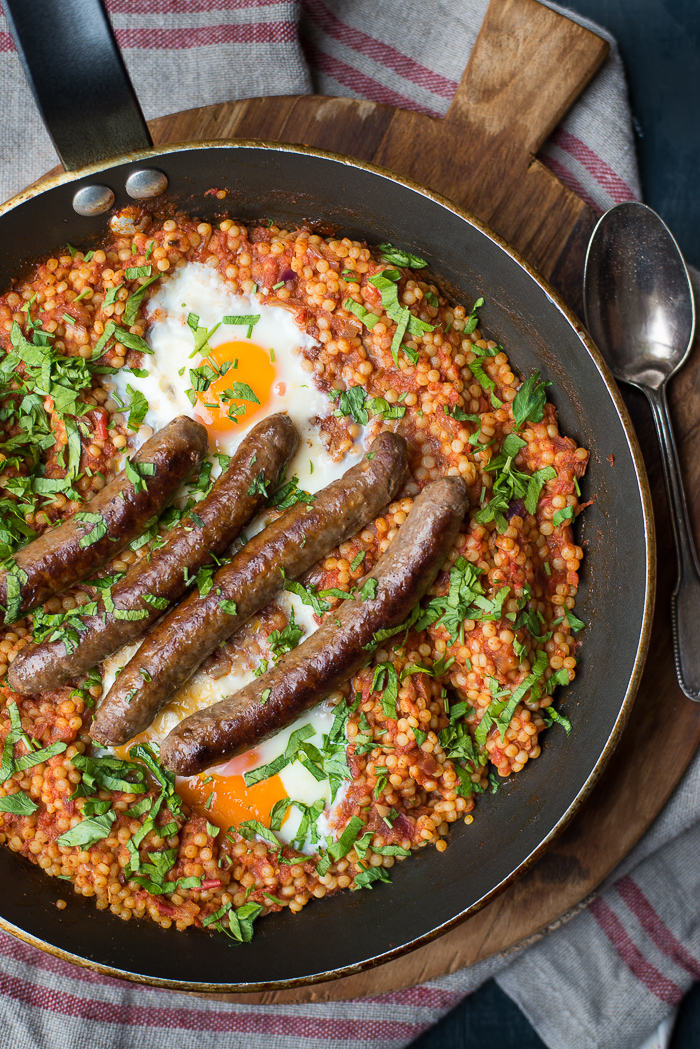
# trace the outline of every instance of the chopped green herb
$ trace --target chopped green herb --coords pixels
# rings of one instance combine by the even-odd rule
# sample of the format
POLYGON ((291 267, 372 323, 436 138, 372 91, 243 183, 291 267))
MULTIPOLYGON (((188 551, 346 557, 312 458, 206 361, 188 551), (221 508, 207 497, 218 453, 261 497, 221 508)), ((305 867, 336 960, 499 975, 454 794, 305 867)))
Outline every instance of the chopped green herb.
POLYGON ((477 360, 469 363, 469 368, 477 381, 482 388, 490 393, 491 405, 496 409, 503 407, 503 402, 495 395, 496 385, 494 381, 485 371, 481 360, 477 360))
POLYGON ((542 422, 546 400, 546 387, 551 385, 551 382, 542 380, 538 370, 524 382, 518 391, 512 403, 512 410, 516 428, 520 429, 526 422, 542 422))
POLYGON ((116 813, 112 810, 101 815, 97 815, 83 819, 80 823, 63 834, 57 840, 58 844, 63 847, 80 846, 85 847, 93 844, 109 836, 112 825, 116 819, 116 813))
POLYGON ((391 879, 385 867, 371 867, 355 875, 352 889, 356 890, 364 888, 372 888, 375 882, 391 883, 391 879))
POLYGON ((328 852, 335 861, 342 859, 352 848, 360 832, 365 826, 364 820, 357 816, 352 816, 346 826, 337 842, 331 843, 328 848, 328 852))
POLYGON ((505 733, 511 721, 516 708, 528 691, 536 685, 542 677, 549 663, 547 652, 538 651, 531 672, 515 690, 505 706, 498 716, 497 721, 500 729, 502 742, 505 742, 505 733))
POLYGON ((368 310, 363 306, 352 299, 348 297, 343 304, 344 308, 359 318, 367 328, 371 330, 379 321, 379 317, 368 310))
POLYGON ((299 489, 298 485, 299 479, 296 475, 289 480, 282 484, 277 490, 268 500, 267 505, 275 508, 279 510, 285 510, 290 508, 300 501, 309 504, 314 502, 315 497, 306 491, 299 489))
POLYGON ((167 598, 147 593, 142 594, 142 599, 153 607, 161 610, 167 608, 169 603, 167 598))
POLYGON ((553 467, 549 466, 536 471, 529 480, 525 499, 525 507, 528 513, 535 515, 542 488, 544 483, 557 477, 556 471, 553 467))
MULTIPOLYGON (((253 391, 249 384, 241 382, 234 382, 230 390, 225 392, 230 393, 233 398, 239 399, 253 403, 260 404, 259 400, 253 391)), ((225 401, 225 393, 221 398, 225 401)))
POLYGON ((32 814, 37 811, 39 806, 34 802, 28 794, 21 790, 16 793, 0 798, 0 812, 3 812, 15 815, 27 816, 32 814))
POLYGON ((465 335, 472 334, 478 326, 479 322, 477 311, 484 305, 484 301, 483 297, 479 297, 475 302, 463 329, 465 335))
POLYGON ((244 325, 248 326, 248 339, 253 328, 260 320, 260 314, 256 315, 248 315, 224 316, 222 323, 227 326, 244 325))
POLYGON ((582 621, 565 605, 564 608, 565 615, 570 627, 575 633, 585 629, 586 624, 582 621))
POLYGON ((321 616, 331 608, 330 602, 320 599, 318 588, 311 584, 307 587, 297 581, 289 580, 285 582, 284 589, 297 595, 302 601, 302 603, 312 608, 316 615, 321 616))
POLYGON ((149 264, 143 266, 126 268, 125 275, 128 280, 133 280, 144 277, 151 277, 152 268, 149 264))
POLYGON ((274 833, 257 820, 248 820, 239 825, 238 830, 239 834, 247 840, 253 840, 256 836, 261 838, 270 843, 277 852, 281 849, 281 845, 274 833))
POLYGON ((561 527, 564 524, 573 520, 574 516, 574 508, 571 506, 567 506, 562 509, 556 511, 552 518, 553 525, 561 527))
POLYGON ((282 656, 291 651, 298 645, 303 633, 303 628, 296 624, 294 612, 292 608, 290 615, 290 619, 288 625, 281 630, 275 630, 269 634, 267 640, 269 645, 275 662, 277 662, 282 656))
POLYGON ((74 520, 79 522, 92 525, 91 529, 86 534, 81 537, 78 544, 80 548, 86 548, 92 546, 100 540, 107 534, 108 528, 107 520, 100 514, 92 513, 85 511, 79 511, 74 516, 74 520))
POLYGON ((268 494, 267 490, 268 484, 265 478, 264 472, 262 470, 256 477, 250 485, 248 489, 248 495, 252 497, 256 495, 261 495, 266 498, 268 494))
POLYGON ((136 460, 132 460, 126 459, 124 468, 127 479, 133 483, 135 493, 145 492, 147 488, 145 478, 155 475, 155 464, 136 460))
POLYGON ((428 263, 423 259, 404 250, 395 247, 391 244, 387 242, 379 245, 379 249, 385 262, 402 267, 419 269, 427 267, 428 263))
POLYGON ((153 350, 148 345, 142 337, 138 336, 123 328, 115 327, 113 333, 116 341, 130 349, 147 354, 153 354, 153 350))
MULTIPOLYGON (((127 299, 123 316, 124 323, 130 326, 135 324, 137 317, 147 289, 160 277, 160 273, 158 273, 148 280, 135 292, 127 299)), ((127 270, 126 275, 128 279, 131 271, 127 270)), ((142 267, 150 272, 151 267, 142 267)))
POLYGON ((366 406, 367 394, 365 389, 358 385, 345 391, 335 390, 330 391, 331 399, 337 401, 337 416, 350 416, 357 425, 367 426, 369 420, 369 414, 366 406))
POLYGON ((419 319, 406 308, 401 306, 398 300, 398 289, 395 283, 402 277, 398 270, 389 269, 371 278, 369 282, 380 290, 382 306, 390 318, 398 324, 403 322, 407 311, 408 315, 407 326, 410 334, 419 336, 423 334, 434 330, 434 326, 419 319))
POLYGON ((560 724, 565 730, 568 736, 572 729, 571 722, 567 716, 561 712, 556 711, 553 706, 542 709, 542 712, 545 718, 545 723, 549 726, 554 722, 560 724))
POLYGON ((376 666, 372 683, 372 691, 382 691, 382 708, 385 715, 393 719, 398 717, 396 705, 399 684, 396 670, 393 663, 387 661, 376 666))

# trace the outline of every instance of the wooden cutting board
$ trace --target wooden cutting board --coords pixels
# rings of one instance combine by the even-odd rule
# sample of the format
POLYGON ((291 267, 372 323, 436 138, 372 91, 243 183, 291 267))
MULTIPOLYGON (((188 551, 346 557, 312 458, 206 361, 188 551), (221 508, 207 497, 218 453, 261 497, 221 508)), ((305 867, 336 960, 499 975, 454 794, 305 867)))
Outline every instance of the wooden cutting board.
MULTIPOLYGON (((605 41, 533 0, 493 0, 447 116, 443 120, 362 100, 309 96, 257 98, 187 111, 149 122, 155 143, 232 138, 256 138, 303 144, 347 154, 391 168, 454 200, 491 226, 557 287, 569 303, 580 312, 582 271, 586 245, 596 219, 590 208, 535 157, 537 150, 604 61, 609 47, 605 41)), ((374 995, 428 980, 530 941, 577 912, 653 821, 678 782, 700 741, 700 706, 685 699, 676 683, 671 646, 670 598, 677 572, 656 441, 646 402, 634 391, 624 391, 644 452, 652 490, 660 548, 656 614, 647 665, 630 722, 613 757, 589 800, 543 858, 498 898, 457 929, 413 953, 367 973, 296 990, 261 994, 207 996, 229 1001, 265 1003, 319 1001, 374 995)), ((671 399, 696 537, 700 534, 700 356, 697 349, 673 386, 671 399)))

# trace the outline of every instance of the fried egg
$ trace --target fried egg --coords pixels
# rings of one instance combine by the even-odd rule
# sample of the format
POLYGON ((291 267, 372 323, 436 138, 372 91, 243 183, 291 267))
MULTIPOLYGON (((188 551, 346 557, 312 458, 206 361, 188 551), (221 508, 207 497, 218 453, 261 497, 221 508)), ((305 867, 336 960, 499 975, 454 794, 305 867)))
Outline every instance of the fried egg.
MULTIPOLYGON (((274 831, 281 842, 289 843, 297 836, 303 817, 303 806, 311 806, 322 800, 324 809, 316 822, 322 835, 331 834, 335 813, 345 794, 349 781, 343 783, 333 796, 328 779, 319 780, 299 761, 292 762, 275 774, 247 787, 244 774, 266 765, 285 752, 291 734, 309 724, 314 729, 307 741, 320 749, 333 721, 333 710, 327 703, 323 703, 268 740, 223 764, 191 778, 177 777, 177 791, 189 805, 206 817, 211 824, 224 830, 250 820, 256 820, 265 827, 270 828, 275 806, 286 799, 301 804, 288 806, 280 828, 274 831)), ((223 676, 215 677, 201 668, 157 716, 152 725, 128 744, 113 751, 117 756, 127 759, 129 748, 138 742, 161 742, 173 727, 185 717, 234 693, 254 679, 254 666, 247 669, 238 668, 223 676)), ((311 609, 302 603, 297 595, 285 592, 277 600, 304 630, 307 638, 317 627, 311 609)), ((139 649, 140 641, 122 648, 103 663, 103 687, 105 696, 121 669, 139 649)), ((307 833, 301 852, 314 852, 314 846, 307 833)))
MULTIPOLYGON (((300 433, 300 447, 289 468, 303 488, 314 493, 342 475, 362 454, 359 442, 341 462, 332 460, 321 439, 318 421, 334 409, 328 396, 314 385, 313 372, 300 353, 320 345, 300 328, 290 310, 263 302, 258 296, 237 294, 216 271, 203 264, 190 262, 163 278, 145 311, 149 326, 145 338, 153 354, 145 355, 138 374, 123 368, 107 384, 127 408, 138 390, 149 404, 143 423, 155 431, 181 413, 197 419, 207 427, 211 453, 232 454, 247 431, 267 415, 286 410, 300 433), (205 336, 204 356, 194 348, 205 336), (205 391, 196 388, 209 378, 210 384, 205 391), (209 371, 192 374, 205 366, 209 371)), ((134 436, 131 446, 139 446, 145 438, 145 432, 134 436)))

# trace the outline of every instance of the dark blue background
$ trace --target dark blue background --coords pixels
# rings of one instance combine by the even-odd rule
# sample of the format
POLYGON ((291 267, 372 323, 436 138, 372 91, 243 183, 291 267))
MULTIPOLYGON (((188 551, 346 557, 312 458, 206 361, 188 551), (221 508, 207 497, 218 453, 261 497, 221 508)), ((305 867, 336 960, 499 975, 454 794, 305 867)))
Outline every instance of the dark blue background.
POLYGON ((617 38, 626 70, 637 132, 636 141, 642 181, 643 199, 662 216, 677 239, 688 262, 700 268, 700 0, 559 0, 572 9, 604 26, 617 38))
MULTIPOLYGON (((607 28, 618 40, 628 79, 642 183, 643 199, 662 216, 678 241, 687 261, 700 268, 700 0, 564 0, 571 9, 607 28)), ((491 980, 442 1021, 416 1041, 411 1049, 479 1049, 497 1044, 498 1049, 547 1049, 520 1011, 491 980)), ((671 1049, 697 1049, 700 1045, 700 983, 684 1000, 672 1039, 671 1049)))

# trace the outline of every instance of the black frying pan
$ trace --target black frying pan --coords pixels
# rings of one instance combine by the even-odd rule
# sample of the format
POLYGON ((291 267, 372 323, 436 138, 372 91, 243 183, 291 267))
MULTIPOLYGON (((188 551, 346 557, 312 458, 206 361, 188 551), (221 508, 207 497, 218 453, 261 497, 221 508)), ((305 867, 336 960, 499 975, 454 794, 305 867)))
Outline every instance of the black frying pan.
POLYGON ((225 938, 197 930, 178 933, 96 912, 93 901, 71 896, 65 911, 53 905, 69 888, 5 849, 0 849, 0 925, 37 946, 102 971, 160 985, 193 990, 250 990, 297 985, 353 973, 412 949, 451 928, 489 901, 538 857, 586 797, 613 750, 630 710, 648 646, 654 581, 654 542, 649 492, 639 448, 619 392, 598 351, 557 294, 508 246, 470 215, 404 179, 346 158, 296 146, 240 141, 182 144, 154 150, 99 0, 4 0, 40 108, 68 172, 0 207, 0 288, 5 288, 27 263, 67 242, 82 246, 105 230, 106 215, 81 216, 73 208, 76 193, 90 187, 106 187, 118 207, 131 202, 124 186, 135 172, 156 171, 167 176, 167 195, 188 211, 210 221, 226 212, 246 220, 270 216, 283 226, 312 222, 373 244, 388 240, 426 257, 444 290, 466 304, 483 295, 487 303, 481 316, 490 336, 505 345, 515 367, 526 376, 538 367, 554 384, 549 392, 559 411, 562 429, 592 451, 583 496, 594 500, 580 521, 579 541, 586 551, 577 611, 587 623, 580 672, 563 700, 575 729, 569 737, 555 727, 547 732, 542 757, 477 805, 475 823, 456 825, 445 854, 429 848, 393 869, 393 884, 312 903, 297 917, 287 912, 259 921, 253 945, 232 949, 225 938), (214 186, 230 190, 225 203, 204 193, 214 186))

